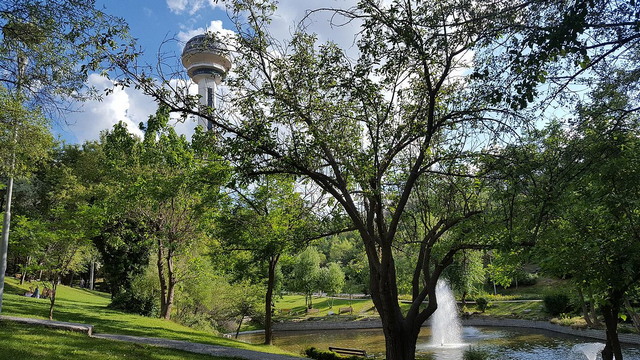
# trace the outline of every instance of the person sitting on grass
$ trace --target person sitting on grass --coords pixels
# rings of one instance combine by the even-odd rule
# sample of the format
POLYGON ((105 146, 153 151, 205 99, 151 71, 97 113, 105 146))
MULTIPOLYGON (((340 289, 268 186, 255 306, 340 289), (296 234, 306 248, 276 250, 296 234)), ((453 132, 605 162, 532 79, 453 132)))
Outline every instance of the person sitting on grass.
POLYGON ((30 287, 28 292, 27 292, 23 295, 26 297, 32 297, 34 293, 33 287, 30 287))

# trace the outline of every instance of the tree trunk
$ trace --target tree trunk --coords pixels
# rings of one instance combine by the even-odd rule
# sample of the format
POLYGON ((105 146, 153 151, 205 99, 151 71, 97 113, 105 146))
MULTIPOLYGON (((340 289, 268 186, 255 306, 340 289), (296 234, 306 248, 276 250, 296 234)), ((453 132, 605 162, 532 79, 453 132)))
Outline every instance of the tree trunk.
POLYGON ((26 277, 27 277, 27 270, 30 264, 31 260, 31 256, 27 256, 27 260, 25 264, 23 273, 20 280, 20 285, 23 285, 26 277))
POLYGON ((243 312, 240 317, 239 323, 236 331, 235 338, 238 339, 239 334, 241 327, 242 326, 244 317, 246 316, 244 312, 243 312))
POLYGON ((167 266, 168 284, 167 295, 166 293, 165 311, 162 315, 163 319, 170 320, 172 308, 173 308, 175 293, 175 287, 177 283, 176 277, 174 269, 174 262, 173 253, 170 249, 167 252, 167 266))
MULTIPOLYGON (((407 320, 397 319, 391 319, 383 320, 383 330, 385 338, 386 352, 386 360, 415 360, 416 345, 419 331, 409 326, 407 320)), ((383 317, 381 313, 381 318, 383 317)))
POLYGON ((95 262, 92 258, 90 269, 90 273, 89 288, 90 290, 94 290, 95 274, 95 262))
POLYGON ((52 289, 50 293, 50 303, 49 316, 49 320, 53 320, 53 313, 55 304, 57 289, 57 287, 60 281, 59 277, 53 277, 55 278, 51 281, 52 285, 52 289))
POLYGON ((584 298, 583 292, 579 286, 576 287, 578 293, 581 306, 583 314, 585 321, 589 327, 595 327, 592 325, 594 325, 589 315, 589 310, 584 298))
POLYGON ((628 298, 625 298, 624 303, 625 307, 631 318, 632 322, 634 326, 637 331, 640 331, 640 317, 638 313, 634 310, 629 301, 628 298))
POLYGON ((271 345, 273 336, 272 322, 273 300, 273 292, 275 285, 275 272, 279 256, 277 255, 270 258, 269 264, 267 289, 265 297, 265 334, 264 343, 267 345, 271 345))
POLYGON ((596 310, 596 306, 593 294, 593 292, 590 288, 589 293, 590 298, 589 301, 589 306, 591 315, 591 319, 594 325, 594 327, 599 327, 601 324, 598 318, 596 310))
POLYGON ((158 272, 160 287, 161 308, 160 313, 160 317, 163 318, 166 313, 167 303, 166 305, 167 295, 167 284, 165 276, 164 257, 164 248, 161 240, 159 238, 158 243, 158 255, 157 264, 158 272))
POLYGON ((371 260, 371 256, 369 256, 370 276, 370 288, 372 298, 382 321, 386 348, 386 360, 415 360, 416 344, 421 324, 416 323, 417 313, 408 314, 406 319, 403 317, 398 300, 397 292, 395 266, 390 254, 391 249, 389 248, 387 253, 382 254, 380 263, 371 260))
POLYGON ((618 315, 620 307, 620 299, 613 296, 606 305, 602 306, 602 310, 606 327, 606 345, 602 353, 603 360, 612 360, 614 359, 619 360, 623 359, 617 331, 618 319, 618 315))

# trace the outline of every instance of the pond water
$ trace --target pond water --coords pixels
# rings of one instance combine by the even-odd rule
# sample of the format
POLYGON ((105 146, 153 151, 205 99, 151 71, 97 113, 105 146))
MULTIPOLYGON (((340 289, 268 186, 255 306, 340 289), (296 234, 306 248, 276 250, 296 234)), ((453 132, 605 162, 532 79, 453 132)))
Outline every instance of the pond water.
MULTIPOLYGON (((497 360, 586 360, 587 356, 571 351, 575 344, 594 342, 593 340, 539 330, 512 328, 482 327, 463 327, 463 339, 464 345, 447 347, 435 347, 430 344, 431 333, 429 327, 424 327, 418 341, 417 354, 425 359, 446 360, 461 360, 465 349, 469 347, 484 350, 490 353, 490 358, 497 360)), ((279 331, 274 333, 274 345, 296 353, 301 353, 307 348, 312 346, 326 351, 329 346, 335 346, 362 349, 379 360, 384 357, 384 338, 381 329, 364 329, 362 330, 329 330, 307 331, 279 331)), ((640 360, 640 346, 625 346, 623 350, 624 360, 640 360)), ((247 334, 239 336, 240 340, 252 343, 262 343, 264 334, 247 334)))

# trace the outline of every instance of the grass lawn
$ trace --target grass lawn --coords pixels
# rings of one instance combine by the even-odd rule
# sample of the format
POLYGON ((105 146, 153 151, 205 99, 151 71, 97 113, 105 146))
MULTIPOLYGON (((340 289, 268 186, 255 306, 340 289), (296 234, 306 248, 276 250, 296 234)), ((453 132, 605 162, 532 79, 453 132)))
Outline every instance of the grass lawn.
MULTIPOLYGON (((83 334, 60 330, 54 330, 41 327, 35 327, 9 322, 0 322, 0 331, 3 335, 0 339, 0 359, 20 360, 43 359, 52 360, 81 359, 104 360, 121 359, 160 360, 202 360, 215 358, 208 355, 196 354, 182 351, 101 339, 90 338, 83 334)), ((219 360, 234 360, 234 358, 222 357, 214 357, 219 360)))
MULTIPOLYGON (((122 334, 138 336, 158 337, 260 351, 281 354, 290 354, 274 346, 253 345, 220 337, 213 334, 197 330, 169 321, 129 314, 107 308, 111 298, 108 294, 82 289, 59 286, 54 313, 54 320, 89 324, 94 325, 94 332, 99 333, 122 334)), ((2 311, 2 315, 48 319, 49 300, 30 298, 22 296, 33 284, 19 285, 18 281, 12 278, 6 278, 4 299, 2 311)), ((4 340, 0 340, 1 345, 4 340)))
MULTIPOLYGON (((339 315, 334 315, 338 318, 349 319, 354 319, 350 314, 339 314, 339 309, 351 306, 353 309, 353 315, 358 316, 377 315, 374 310, 373 302, 369 299, 333 299, 326 297, 314 297, 312 302, 314 310, 318 308, 319 312, 308 315, 313 317, 322 316, 327 316, 330 311, 339 315)), ((302 316, 306 316, 305 298, 301 295, 286 295, 281 298, 276 297, 275 301, 277 318, 281 319, 298 318, 302 316), (280 312, 284 309, 290 310, 288 315, 280 312)))
MULTIPOLYGON (((484 314, 484 315, 488 316, 514 318, 530 320, 549 320, 550 316, 545 311, 543 303, 539 301, 533 302, 534 301, 518 302, 508 302, 490 301, 489 305, 484 314)), ((467 311, 479 311, 472 305, 467 305, 467 311)))

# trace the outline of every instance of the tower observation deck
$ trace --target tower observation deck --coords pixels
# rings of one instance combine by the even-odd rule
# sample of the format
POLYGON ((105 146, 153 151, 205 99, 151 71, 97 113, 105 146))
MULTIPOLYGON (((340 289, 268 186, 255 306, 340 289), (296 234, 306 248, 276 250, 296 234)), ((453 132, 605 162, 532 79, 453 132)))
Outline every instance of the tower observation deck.
MULTIPOLYGON (((198 93, 200 97, 200 105, 212 108, 216 108, 216 95, 217 87, 225 77, 232 65, 228 55, 228 49, 224 44, 207 35, 203 34, 192 38, 186 43, 181 56, 183 66, 186 68, 188 76, 198 85, 198 93)), ((207 130, 212 130, 212 123, 199 116, 197 124, 207 130)))

